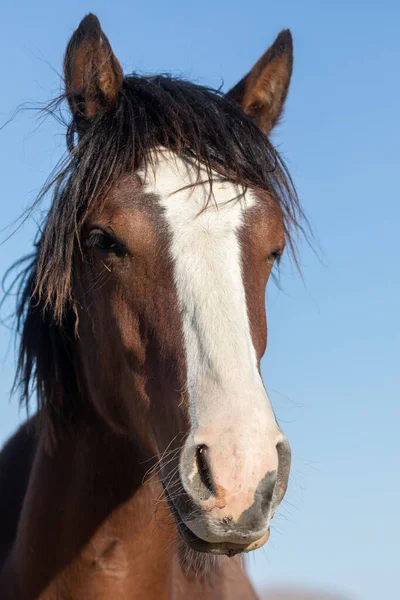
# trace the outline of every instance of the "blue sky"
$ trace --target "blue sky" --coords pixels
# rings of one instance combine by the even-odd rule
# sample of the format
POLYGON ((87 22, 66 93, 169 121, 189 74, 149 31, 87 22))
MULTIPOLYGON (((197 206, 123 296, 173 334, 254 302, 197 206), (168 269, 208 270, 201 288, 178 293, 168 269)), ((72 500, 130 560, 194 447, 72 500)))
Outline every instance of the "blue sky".
MULTIPOLYGON (((398 429, 400 421, 399 316, 400 271, 398 242, 400 217, 398 179, 400 163, 399 77, 400 47, 400 3, 393 1, 269 1, 206 0, 201 3, 178 1, 144 3, 85 1, 54 2, 21 0, 17 3, 3 3, 0 9, 0 37, 1 71, 0 124, 23 102, 45 101, 59 93, 62 58, 68 38, 86 11, 97 13, 125 71, 181 73, 199 83, 230 88, 253 64, 282 28, 291 27, 295 46, 295 69, 284 120, 273 138, 284 154, 323 251, 322 262, 305 246, 301 255, 304 283, 289 264, 283 265, 282 292, 272 285, 268 292, 269 344, 262 371, 278 417, 292 444, 293 462, 291 485, 267 547, 249 557, 250 572, 257 585, 300 584, 341 590, 355 600, 396 598, 400 498, 398 429)), ((24 112, 0 132, 1 229, 12 222, 33 199, 64 150, 63 128, 51 119, 40 125, 33 112, 24 112)), ((9 329, 0 327, 0 444, 25 415, 18 413, 16 401, 8 402, 14 367, 14 353, 9 329)), ((37 227, 33 218, 0 248, 0 274, 14 261, 29 251, 37 227)))

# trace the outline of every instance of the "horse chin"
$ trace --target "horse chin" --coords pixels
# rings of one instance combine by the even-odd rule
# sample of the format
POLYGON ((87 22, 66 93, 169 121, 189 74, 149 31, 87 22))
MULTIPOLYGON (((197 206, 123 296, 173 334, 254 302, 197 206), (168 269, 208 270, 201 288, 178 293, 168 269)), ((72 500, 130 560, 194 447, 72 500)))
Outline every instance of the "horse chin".
POLYGON ((209 542, 202 539, 197 536, 181 521, 177 520, 177 527, 180 535, 186 545, 192 550, 196 552, 232 557, 238 554, 250 552, 263 546, 269 538, 270 530, 269 530, 259 539, 249 544, 245 545, 226 542, 216 543, 218 542, 209 542))

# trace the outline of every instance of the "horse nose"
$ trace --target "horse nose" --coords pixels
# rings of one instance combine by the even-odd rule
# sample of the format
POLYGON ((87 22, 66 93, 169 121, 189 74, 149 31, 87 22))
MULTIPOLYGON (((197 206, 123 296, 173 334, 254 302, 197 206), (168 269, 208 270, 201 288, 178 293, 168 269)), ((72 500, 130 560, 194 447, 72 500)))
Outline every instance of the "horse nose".
POLYGON ((196 509, 196 517, 185 523, 201 539, 212 542, 227 541, 234 543, 259 539, 269 529, 269 522, 276 508, 283 498, 287 485, 290 467, 290 446, 281 431, 278 436, 263 448, 264 452, 256 448, 252 449, 250 441, 244 448, 239 442, 228 448, 225 443, 223 448, 203 443, 190 445, 185 448, 181 457, 180 474, 183 485, 196 509))
MULTIPOLYGON (((215 504, 216 507, 223 508, 227 505, 228 500, 226 491, 222 486, 217 484, 214 480, 209 462, 209 448, 204 444, 196 447, 195 453, 196 461, 196 465, 198 476, 197 486, 194 486, 193 490, 198 496, 200 503, 206 499, 210 499, 209 505, 215 504)), ((256 494, 262 495, 262 500, 263 506, 272 501, 276 480, 276 471, 269 471, 257 487, 256 494)))

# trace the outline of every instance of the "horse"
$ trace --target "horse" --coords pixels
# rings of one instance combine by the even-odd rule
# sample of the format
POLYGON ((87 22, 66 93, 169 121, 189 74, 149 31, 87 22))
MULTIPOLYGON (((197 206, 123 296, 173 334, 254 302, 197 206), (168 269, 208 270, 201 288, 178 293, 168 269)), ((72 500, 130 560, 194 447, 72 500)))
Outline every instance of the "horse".
POLYGON ((295 253, 296 239, 305 218, 289 173, 268 135, 281 117, 292 73, 293 47, 290 30, 284 30, 253 67, 227 94, 169 75, 125 75, 96 16, 88 14, 69 40, 64 61, 65 90, 60 101, 69 104, 70 117, 66 130, 67 154, 47 189, 53 198, 28 265, 21 270, 16 314, 20 343, 15 384, 25 405, 36 397, 37 409, 6 444, 0 455, 0 596, 1 600, 110 599, 256 599, 243 565, 243 554, 261 547, 269 537, 271 519, 286 493, 291 461, 290 445, 278 424, 261 377, 260 362, 267 344, 265 287, 286 246, 295 253))

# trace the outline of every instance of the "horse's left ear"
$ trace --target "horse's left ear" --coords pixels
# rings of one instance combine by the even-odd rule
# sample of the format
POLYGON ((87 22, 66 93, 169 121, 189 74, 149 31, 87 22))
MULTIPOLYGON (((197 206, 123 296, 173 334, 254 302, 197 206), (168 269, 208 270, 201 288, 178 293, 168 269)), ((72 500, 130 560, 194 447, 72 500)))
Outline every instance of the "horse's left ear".
POLYGON ((113 52, 110 43, 101 28, 98 18, 92 14, 88 14, 81 22, 78 28, 72 36, 67 48, 64 63, 65 88, 72 114, 89 120, 101 113, 105 112, 115 106, 122 86, 123 74, 120 64, 113 52))
POLYGON ((245 113, 252 117, 263 131, 268 134, 278 121, 281 115, 289 87, 292 72, 293 60, 293 45, 292 36, 289 30, 283 30, 272 45, 259 60, 248 74, 233 88, 226 94, 239 103, 242 107, 245 113))

